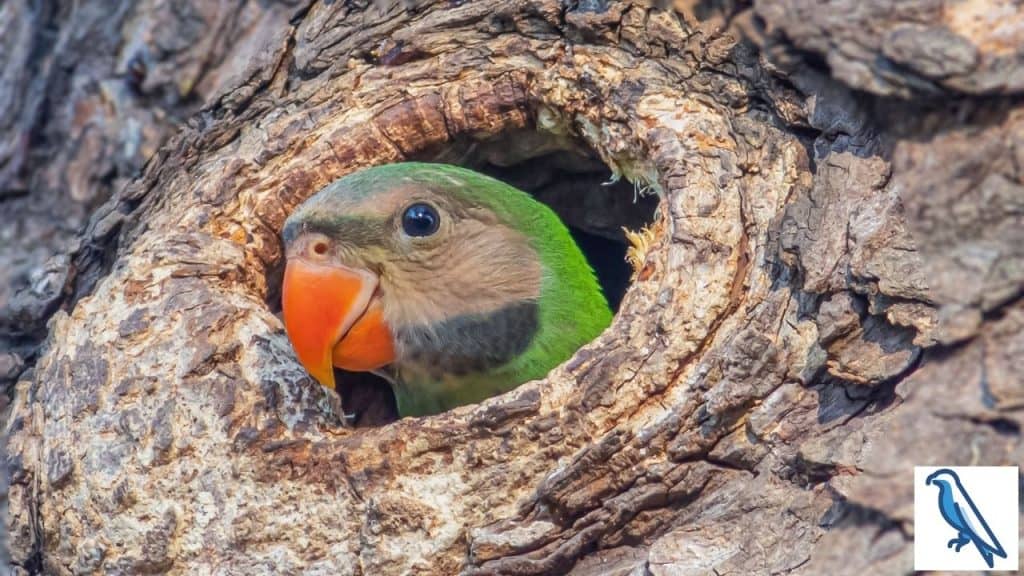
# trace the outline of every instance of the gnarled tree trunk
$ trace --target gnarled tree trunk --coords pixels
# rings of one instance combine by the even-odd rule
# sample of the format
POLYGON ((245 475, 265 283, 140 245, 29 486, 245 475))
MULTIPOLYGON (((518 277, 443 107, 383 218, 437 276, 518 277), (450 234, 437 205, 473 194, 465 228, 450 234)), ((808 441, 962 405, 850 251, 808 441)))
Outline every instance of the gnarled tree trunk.
MULTIPOLYGON (((1015 13, 988 27, 975 24, 976 2, 924 2, 905 13, 862 1, 852 16, 803 0, 685 3, 666 9, 641 2, 477 0, 399 3, 321 2, 295 8, 248 74, 219 93, 150 160, 143 174, 98 209, 69 263, 46 342, 32 370, 21 372, 8 422, 10 549, 23 571, 139 573, 521 574, 886 573, 911 570, 913 464, 1007 464, 1021 462, 1024 349, 1023 111, 1019 99, 1024 24, 1015 13), (311 380, 294 359, 277 314, 282 222, 297 204, 334 179, 365 165, 431 157, 543 172, 557 154, 595 159, 660 202, 653 224, 633 242, 636 276, 610 329, 546 377, 493 400, 433 417, 357 429, 342 426, 338 399, 311 380), (951 53, 933 59, 936 43, 951 53)), ((614 221, 599 205, 576 217, 591 223, 614 221)))

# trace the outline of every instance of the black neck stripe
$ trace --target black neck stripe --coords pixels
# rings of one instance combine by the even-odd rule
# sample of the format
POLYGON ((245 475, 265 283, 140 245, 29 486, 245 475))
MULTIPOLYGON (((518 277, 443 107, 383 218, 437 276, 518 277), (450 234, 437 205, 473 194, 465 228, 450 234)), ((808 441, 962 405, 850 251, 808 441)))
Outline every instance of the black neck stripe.
POLYGON ((539 328, 539 304, 532 300, 523 300, 486 314, 469 314, 457 316, 432 325, 410 327, 397 331, 396 338, 407 362, 440 374, 462 375, 485 371, 505 364, 526 350, 539 328))

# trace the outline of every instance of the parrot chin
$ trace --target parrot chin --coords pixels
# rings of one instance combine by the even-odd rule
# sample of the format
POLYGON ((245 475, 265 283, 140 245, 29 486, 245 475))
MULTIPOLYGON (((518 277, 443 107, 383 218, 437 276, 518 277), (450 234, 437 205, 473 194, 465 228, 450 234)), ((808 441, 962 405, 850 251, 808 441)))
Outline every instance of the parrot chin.
POLYGON ((312 262, 303 258, 288 258, 282 289, 282 304, 286 331, 299 360, 311 375, 328 388, 335 389, 333 366, 352 371, 368 371, 377 369, 395 361, 394 344, 390 329, 384 319, 377 290, 379 278, 368 271, 327 263, 312 262))

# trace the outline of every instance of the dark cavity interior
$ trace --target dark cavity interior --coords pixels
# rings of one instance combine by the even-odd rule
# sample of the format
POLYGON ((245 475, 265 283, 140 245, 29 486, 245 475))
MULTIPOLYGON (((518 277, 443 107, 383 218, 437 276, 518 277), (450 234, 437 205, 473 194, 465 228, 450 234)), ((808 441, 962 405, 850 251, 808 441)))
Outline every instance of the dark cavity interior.
MULTIPOLYGON (((625 259, 628 244, 622 229, 639 230, 653 220, 658 201, 655 194, 641 194, 634 184, 624 179, 612 182, 612 172, 593 151, 564 140, 531 131, 521 131, 488 142, 468 141, 455 143, 440 150, 426 151, 413 160, 461 165, 490 175, 529 193, 552 208, 567 226, 593 268, 611 307, 617 312, 628 287, 632 271, 625 259)), ((378 426, 398 419, 395 401, 386 380, 367 373, 352 373, 336 370, 336 379, 345 409, 357 427, 378 426)), ((279 305, 279 297, 275 297, 274 306, 279 305)))

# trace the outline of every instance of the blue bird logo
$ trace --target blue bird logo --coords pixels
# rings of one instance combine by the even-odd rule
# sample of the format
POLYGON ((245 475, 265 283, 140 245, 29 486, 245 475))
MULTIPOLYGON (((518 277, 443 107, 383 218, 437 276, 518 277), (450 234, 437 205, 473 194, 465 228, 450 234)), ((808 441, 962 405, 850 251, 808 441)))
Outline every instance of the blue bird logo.
POLYGON ((955 546, 955 552, 959 553, 962 547, 972 542, 990 569, 994 566, 994 555, 1007 559, 1007 554, 962 484, 956 472, 946 467, 931 473, 926 480, 926 485, 936 485, 939 489, 938 502, 940 514, 947 523, 957 531, 957 537, 950 540, 947 544, 947 548, 955 546))

